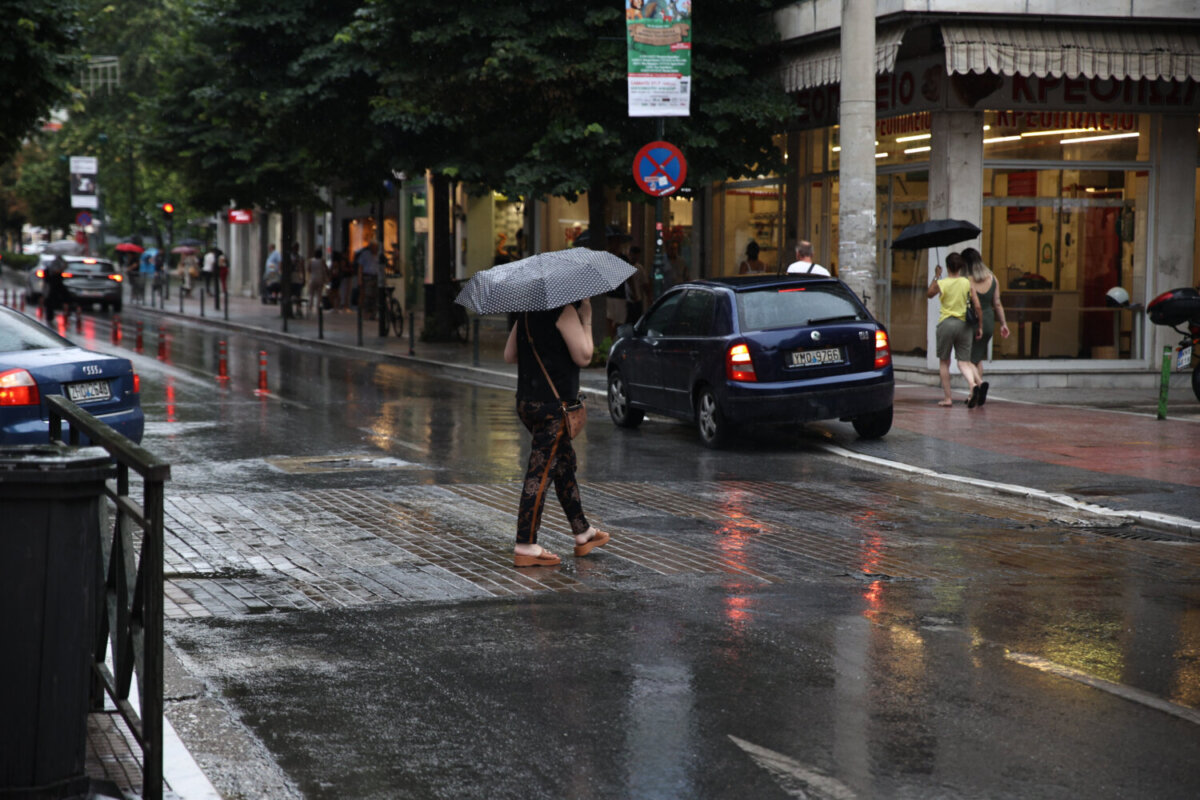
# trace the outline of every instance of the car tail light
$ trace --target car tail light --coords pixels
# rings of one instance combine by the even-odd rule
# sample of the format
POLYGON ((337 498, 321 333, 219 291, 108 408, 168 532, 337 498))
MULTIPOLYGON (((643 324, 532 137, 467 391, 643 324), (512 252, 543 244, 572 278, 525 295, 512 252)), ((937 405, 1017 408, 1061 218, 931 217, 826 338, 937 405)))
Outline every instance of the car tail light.
POLYGON ((730 380, 752 382, 757 380, 755 370, 751 358, 748 346, 743 343, 732 346, 729 350, 726 358, 727 376, 730 380))
POLYGON ((40 268, 38 269, 37 269, 35 274, 38 279, 43 279, 44 277, 44 269, 40 268))
POLYGON ((36 382, 33 377, 26 369, 13 369, 0 373, 0 406, 17 406, 38 405, 40 401, 40 394, 36 382))
POLYGON ((117 273, 113 273, 106 276, 106 277, 111 280, 118 282, 123 281, 123 276, 117 273))
POLYGON ((140 377, 135 371, 133 374, 133 391, 135 394, 140 393, 140 377))
POLYGON ((75 277, 74 273, 68 272, 64 272, 63 271, 62 276, 64 279, 71 278, 75 277))
POLYGON ((877 329, 875 336, 875 352, 874 367, 877 369, 890 365, 892 361, 887 332, 881 329, 877 329))

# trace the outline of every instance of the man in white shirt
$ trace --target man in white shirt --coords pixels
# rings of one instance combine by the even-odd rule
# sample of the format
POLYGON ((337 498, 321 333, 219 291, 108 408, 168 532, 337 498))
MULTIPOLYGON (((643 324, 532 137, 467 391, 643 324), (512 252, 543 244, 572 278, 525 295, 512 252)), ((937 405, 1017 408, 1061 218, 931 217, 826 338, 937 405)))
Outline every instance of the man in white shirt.
POLYGON ((814 249, 810 241, 802 240, 796 243, 795 252, 797 260, 788 266, 787 274, 809 274, 830 276, 829 270, 822 266, 813 262, 814 249))

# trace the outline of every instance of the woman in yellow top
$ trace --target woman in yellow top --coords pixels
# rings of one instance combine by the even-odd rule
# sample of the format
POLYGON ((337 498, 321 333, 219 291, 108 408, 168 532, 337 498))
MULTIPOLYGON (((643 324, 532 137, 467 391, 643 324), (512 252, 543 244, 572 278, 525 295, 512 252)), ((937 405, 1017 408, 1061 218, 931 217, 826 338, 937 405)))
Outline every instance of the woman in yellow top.
POLYGON ((961 274, 967 263, 959 253, 950 253, 946 259, 947 278, 941 279, 942 268, 939 264, 935 270, 935 279, 930 283, 927 293, 928 298, 940 297, 940 314, 936 329, 936 349, 939 360, 939 370, 944 397, 938 404, 947 407, 952 405, 950 374, 950 360, 952 351, 969 387, 968 408, 974 408, 978 403, 981 379, 980 371, 971 360, 972 340, 981 338, 983 332, 980 302, 970 280, 961 274), (975 309, 976 321, 974 329, 965 321, 968 302, 975 309))

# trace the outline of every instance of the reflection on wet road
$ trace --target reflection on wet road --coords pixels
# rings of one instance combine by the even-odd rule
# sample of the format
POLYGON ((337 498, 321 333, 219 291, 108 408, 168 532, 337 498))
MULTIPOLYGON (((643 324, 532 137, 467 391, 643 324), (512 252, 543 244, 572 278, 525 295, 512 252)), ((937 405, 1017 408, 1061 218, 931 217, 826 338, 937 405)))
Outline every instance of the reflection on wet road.
MULTIPOLYGON (((210 681, 306 797, 639 797, 1195 797, 1200 789, 1200 544, 1020 499, 976 495, 837 461, 813 446, 820 434, 798 432, 718 454, 701 449, 687 427, 653 420, 634 432, 616 430, 597 413, 579 450, 585 509, 614 539, 611 546, 552 570, 514 570, 510 556, 525 439, 508 392, 462 384, 400 367, 228 333, 230 385, 216 383, 217 335, 191 326, 168 330, 170 348, 160 361, 148 337, 137 363, 149 419, 146 446, 174 463, 167 501, 168 634, 200 676, 210 681), (270 396, 255 397, 259 349, 268 352, 270 396)), ((180 701, 171 713, 202 767, 217 749, 180 701)), ((568 525, 551 500, 542 543, 569 555, 568 525)), ((96 322, 94 345, 111 348, 108 331, 96 322)))

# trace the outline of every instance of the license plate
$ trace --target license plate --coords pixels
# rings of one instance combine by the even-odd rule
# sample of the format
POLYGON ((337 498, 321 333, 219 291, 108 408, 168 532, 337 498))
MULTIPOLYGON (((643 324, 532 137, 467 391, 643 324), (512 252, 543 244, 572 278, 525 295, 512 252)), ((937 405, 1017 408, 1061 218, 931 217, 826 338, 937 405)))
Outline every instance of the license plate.
POLYGON ((792 351, 791 356, 791 365, 797 367, 842 363, 842 358, 841 348, 827 348, 825 349, 806 350, 792 351))
POLYGON ((1190 344, 1189 346, 1180 348, 1177 354, 1177 368, 1182 370, 1187 368, 1191 365, 1193 348, 1190 344))
POLYGON ((79 290, 75 293, 82 297, 101 297, 103 294, 103 292, 99 290, 79 290))
POLYGON ((109 382, 104 380, 71 383, 66 386, 67 396, 71 401, 79 403, 110 399, 111 396, 109 382))

